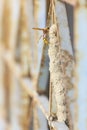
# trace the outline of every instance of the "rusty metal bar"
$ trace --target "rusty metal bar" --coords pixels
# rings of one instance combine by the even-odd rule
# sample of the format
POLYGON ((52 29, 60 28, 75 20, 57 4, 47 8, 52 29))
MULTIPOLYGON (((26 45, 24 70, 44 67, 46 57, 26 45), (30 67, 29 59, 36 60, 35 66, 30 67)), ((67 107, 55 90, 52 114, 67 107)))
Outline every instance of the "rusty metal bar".
POLYGON ((6 92, 6 87, 4 83, 4 70, 5 68, 2 56, 1 57, 2 53, 3 50, 2 49, 3 43, 3 39, 2 41, 3 37, 2 33, 3 31, 3 19, 4 5, 4 0, 0 0, 0 129, 3 130, 7 129, 7 125, 6 121, 7 115, 6 104, 6 100, 5 96, 6 92))
MULTIPOLYGON (((4 36, 3 36, 5 48, 11 52, 11 58, 15 59, 15 48, 17 40, 18 26, 19 22, 20 10, 20 0, 5 0, 5 6, 4 19, 3 28, 4 36)), ((8 98, 9 102, 9 110, 8 114, 9 118, 9 122, 11 123, 11 130, 16 129, 23 129, 21 128, 20 128, 19 119, 18 115, 19 117, 20 110, 19 105, 18 107, 20 100, 20 92, 19 85, 17 81, 10 71, 9 72, 9 67, 7 67, 8 71, 8 80, 9 88, 8 86, 9 96, 8 98)))
MULTIPOLYGON (((21 69, 21 73, 23 77, 25 77, 29 78, 30 76, 30 57, 31 57, 30 55, 29 40, 28 19, 27 3, 27 0, 21 0, 21 4, 20 17, 20 22, 19 26, 18 30, 19 28, 19 33, 18 35, 19 41, 18 41, 19 48, 17 48, 18 46, 16 48, 18 49, 15 49, 15 50, 19 49, 18 50, 18 52, 21 54, 17 56, 19 57, 18 63, 20 63, 21 69)), ((28 94, 25 92, 23 88, 22 88, 20 83, 18 83, 19 93, 20 97, 19 95, 20 100, 19 104, 19 108, 21 112, 19 115, 20 117, 19 122, 20 120, 20 127, 23 129, 27 130, 29 128, 31 119, 30 117, 32 112, 31 108, 32 106, 32 101, 28 94)), ((16 52, 14 53, 17 53, 17 50, 16 52)))
POLYGON ((30 53, 29 51, 30 55, 30 69, 32 77, 36 80, 37 72, 37 57, 38 59, 37 54, 37 44, 35 40, 35 33, 32 28, 33 28, 35 23, 34 22, 34 4, 33 0, 31 1, 32 0, 27 0, 27 11, 28 15, 27 13, 28 17, 28 20, 27 18, 28 23, 29 37, 29 46, 30 50, 29 48, 30 53), (29 13, 30 12, 32 13, 29 13))
POLYGON ((75 47, 76 61, 76 63, 75 78, 76 76, 75 92, 76 90, 75 97, 77 98, 77 102, 75 106, 76 110, 75 111, 75 128, 73 129, 78 130, 76 129, 81 130, 86 130, 87 128, 87 105, 86 101, 87 97, 87 65, 86 67, 87 63, 87 35, 86 37, 87 31, 87 1, 85 0, 78 0, 78 4, 75 8, 74 15, 74 32, 75 42, 74 40, 75 44, 74 43, 75 47))

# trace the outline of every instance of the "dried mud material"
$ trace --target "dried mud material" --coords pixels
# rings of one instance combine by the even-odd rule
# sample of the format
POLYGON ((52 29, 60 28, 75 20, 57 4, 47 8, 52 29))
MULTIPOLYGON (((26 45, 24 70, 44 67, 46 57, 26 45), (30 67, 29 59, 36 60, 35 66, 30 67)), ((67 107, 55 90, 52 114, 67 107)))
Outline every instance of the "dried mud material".
POLYGON ((67 51, 61 49, 60 43, 58 42, 57 35, 57 27, 58 26, 54 25, 50 28, 49 34, 50 38, 49 50, 50 64, 51 83, 52 87, 53 85, 53 90, 55 94, 55 96, 57 107, 56 105, 57 109, 57 115, 58 121, 63 122, 61 121, 66 121, 67 116, 66 113, 66 95, 67 89, 69 86, 69 78, 67 74, 67 67, 71 65, 72 63, 72 56, 69 55, 67 51))
POLYGON ((67 92, 71 85, 70 79, 71 77, 70 73, 67 72, 67 70, 70 66, 71 69, 73 62, 73 58, 67 51, 62 49, 57 37, 57 28, 56 24, 55 24, 51 26, 49 33, 50 40, 49 49, 50 65, 50 78, 51 76, 50 80, 52 87, 52 88, 56 102, 57 114, 57 119, 59 122, 63 122, 63 121, 65 122, 67 118, 67 106, 66 108, 67 100, 67 92))
POLYGON ((58 120, 60 122, 65 122, 69 128, 71 130, 73 129, 73 122, 71 116, 72 114, 73 116, 73 110, 71 109, 71 105, 72 105, 71 101, 74 98, 72 94, 74 89, 73 88, 73 77, 72 73, 74 65, 73 54, 71 42, 70 38, 68 22, 67 17, 65 5, 64 3, 58 1, 52 0, 53 4, 52 5, 52 17, 53 25, 55 22, 56 27, 53 28, 53 31, 51 28, 51 34, 49 30, 49 34, 50 40, 49 48, 50 66, 50 103, 50 111, 51 117, 52 115, 55 121, 55 119, 58 120), (62 16, 61 14, 62 11, 62 16), (58 110, 59 108, 59 112, 58 110))

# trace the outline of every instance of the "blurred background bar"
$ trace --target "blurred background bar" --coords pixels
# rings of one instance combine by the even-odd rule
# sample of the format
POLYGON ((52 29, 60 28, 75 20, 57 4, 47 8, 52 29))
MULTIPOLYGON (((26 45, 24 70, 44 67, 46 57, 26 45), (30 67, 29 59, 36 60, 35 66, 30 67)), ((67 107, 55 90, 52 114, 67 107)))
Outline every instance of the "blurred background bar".
POLYGON ((77 99, 77 102, 75 108, 76 108, 75 113, 75 130, 79 129, 80 130, 84 129, 83 130, 87 129, 87 124, 86 126, 87 118, 86 110, 87 108, 87 102, 86 104, 87 96, 86 94, 87 90, 87 66, 86 68, 87 62, 87 35, 86 37, 87 29, 87 8, 86 4, 87 6, 87 1, 83 0, 78 0, 78 4, 75 8, 74 13, 74 38, 75 36, 74 44, 76 56, 76 66, 75 77, 76 75, 75 84, 75 93, 76 91, 75 95, 77 99))

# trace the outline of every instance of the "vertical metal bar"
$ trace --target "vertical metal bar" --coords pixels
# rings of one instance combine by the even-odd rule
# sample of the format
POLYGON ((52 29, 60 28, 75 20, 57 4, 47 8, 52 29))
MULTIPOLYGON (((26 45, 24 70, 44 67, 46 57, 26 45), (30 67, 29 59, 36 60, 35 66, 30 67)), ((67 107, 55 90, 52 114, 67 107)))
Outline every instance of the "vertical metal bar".
MULTIPOLYGON (((26 77, 26 79, 29 78, 30 74, 30 54, 29 50, 30 52, 29 43, 29 33, 28 22, 28 18, 27 3, 28 3, 27 0, 21 0, 21 7, 20 16, 19 35, 18 34, 19 38, 19 43, 18 43, 20 47, 18 51, 20 51, 20 59, 21 73, 23 78, 26 77)), ((21 86, 21 83, 19 86, 20 100, 20 104, 19 106, 21 111, 20 118, 20 124, 21 128, 27 130, 29 127, 31 119, 30 120, 31 116, 31 112, 32 114, 31 107, 32 107, 31 102, 32 102, 30 98, 26 92, 21 86)))
MULTIPOLYGON (((5 8, 4 23, 4 44, 7 50, 9 50, 11 53, 10 58, 14 60, 15 46, 16 46, 17 38, 18 26, 20 11, 20 0, 5 0, 5 8)), ((19 120, 19 116, 20 110, 19 106, 20 98, 20 93, 19 93, 20 91, 18 83, 15 77, 10 71, 8 71, 9 83, 9 97, 10 97, 9 101, 10 99, 9 103, 10 101, 9 108, 10 110, 9 111, 11 127, 11 130, 13 130, 17 129, 17 130, 21 129, 20 127, 19 120)))
POLYGON ((29 49, 31 56, 30 58, 31 62, 30 67, 32 75, 32 76, 35 80, 37 73, 37 45, 35 41, 35 34, 32 28, 34 27, 34 7, 33 2, 34 4, 33 0, 31 1, 32 0, 28 0, 27 3, 28 18, 28 24, 29 32, 29 36, 30 46, 29 44, 30 49, 29 49))
POLYGON ((75 73, 76 77, 76 88, 75 86, 76 95, 75 95, 77 99, 77 103, 75 107, 76 107, 75 116, 75 130, 86 130, 87 128, 87 102, 86 104, 87 96, 87 35, 86 37, 87 31, 87 1, 85 0, 78 0, 78 4, 75 8, 74 15, 74 24, 75 22, 74 31, 75 29, 74 35, 75 39, 75 43, 74 46, 75 44, 76 62, 76 69, 75 73))
POLYGON ((29 32, 28 28, 29 30, 28 25, 28 17, 27 4, 27 0, 22 1, 24 0, 22 0, 21 3, 21 12, 20 21, 20 25, 19 29, 20 27, 19 36, 19 42, 20 46, 19 44, 20 48, 20 51, 19 49, 20 53, 20 58, 21 62, 22 72, 23 74, 22 75, 26 77, 30 75, 30 65, 29 67, 30 61, 30 56, 29 52, 30 54, 29 49, 30 51, 29 44, 29 32))
POLYGON ((6 115, 7 117, 6 113, 7 115, 6 110, 6 88, 4 82, 4 66, 5 68, 4 63, 2 58, 3 44, 3 40, 2 39, 3 35, 2 37, 3 27, 3 19, 4 5, 4 0, 0 0, 0 128, 1 130, 5 130, 6 128, 6 115))

